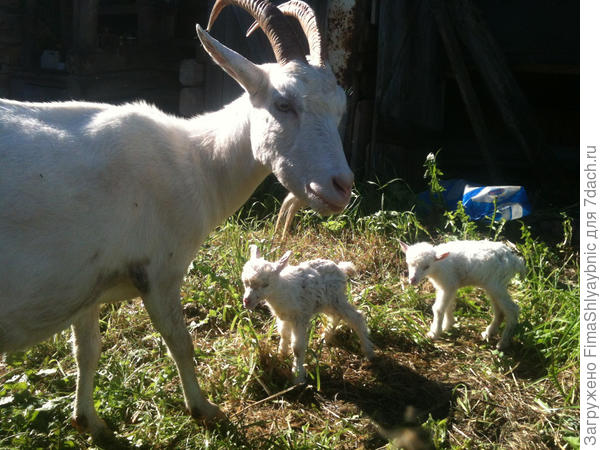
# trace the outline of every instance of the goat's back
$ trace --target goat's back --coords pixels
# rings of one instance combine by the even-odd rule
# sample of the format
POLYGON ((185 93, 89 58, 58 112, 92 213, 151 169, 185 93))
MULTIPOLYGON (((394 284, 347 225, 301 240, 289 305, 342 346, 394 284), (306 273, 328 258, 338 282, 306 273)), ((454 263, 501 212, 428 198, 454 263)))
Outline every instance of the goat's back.
MULTIPOLYGON (((172 170, 175 164, 167 147, 168 135, 160 125, 148 126, 154 115, 163 114, 144 104, 117 106, 78 102, 39 104, 0 100, 0 293, 0 352, 22 348, 37 342, 66 327, 78 312, 107 292, 120 301, 138 292, 130 281, 132 267, 158 263, 157 258, 167 258, 164 247, 173 252, 173 268, 180 269, 178 241, 167 242, 174 234, 172 228, 179 219, 168 214, 169 199, 183 194, 169 177, 161 176, 158 166, 172 170)), ((177 240, 186 235, 186 229, 178 229, 177 240)))
POLYGON ((283 269, 280 275, 282 282, 292 290, 299 290, 298 285, 304 290, 315 292, 320 291, 324 292, 330 289, 345 289, 347 278, 346 274, 337 264, 330 260, 322 259, 315 259, 313 260, 305 261, 297 265, 289 265, 283 269))
POLYGON ((482 241, 453 241, 438 245, 435 250, 438 255, 449 251, 449 256, 438 263, 442 269, 440 271, 445 272, 451 277, 458 278, 459 284, 464 285, 474 285, 483 287, 494 284, 507 285, 512 277, 519 273, 523 274, 525 270, 524 260, 517 255, 504 243, 484 240, 482 241))
POLYGON ((320 258, 303 262, 297 266, 299 270, 309 273, 313 271, 322 277, 330 280, 334 280, 338 279, 343 281, 345 284, 347 274, 352 271, 353 265, 352 263, 341 263, 341 266, 330 260, 320 258))

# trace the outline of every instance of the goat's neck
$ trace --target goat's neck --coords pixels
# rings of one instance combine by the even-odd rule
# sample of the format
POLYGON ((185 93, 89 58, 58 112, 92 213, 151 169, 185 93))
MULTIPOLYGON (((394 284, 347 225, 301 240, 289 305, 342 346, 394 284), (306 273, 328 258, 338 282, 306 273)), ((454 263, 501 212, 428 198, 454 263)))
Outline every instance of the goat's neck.
POLYGON ((270 172, 269 168, 263 165, 254 158, 251 147, 250 132, 250 116, 252 109, 249 98, 245 95, 218 111, 193 118, 190 122, 191 126, 192 144, 196 162, 200 167, 199 173, 203 174, 199 198, 207 224, 212 229, 240 208, 270 172), (209 212, 212 217, 206 216, 209 212))
POLYGON ((272 297, 267 299, 266 298, 266 303, 272 315, 282 320, 292 320, 296 313, 296 311, 292 307, 293 305, 286 307, 286 305, 282 303, 280 298, 276 297, 272 297))

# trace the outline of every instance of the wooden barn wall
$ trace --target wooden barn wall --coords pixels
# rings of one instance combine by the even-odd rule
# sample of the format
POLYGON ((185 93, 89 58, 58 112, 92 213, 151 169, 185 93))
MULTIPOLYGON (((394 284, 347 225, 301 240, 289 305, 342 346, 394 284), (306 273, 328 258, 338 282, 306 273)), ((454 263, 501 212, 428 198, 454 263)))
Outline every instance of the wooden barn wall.
POLYGON ((575 192, 567 192, 562 188, 575 185, 578 176, 579 64, 579 10, 577 2, 533 0, 527 2, 491 0, 382 0, 371 4, 378 22, 372 24, 377 30, 377 71, 372 133, 364 168, 367 174, 383 174, 399 176, 415 185, 422 184, 422 164, 427 153, 440 150, 440 160, 449 177, 465 177, 484 184, 527 184, 534 190, 541 185, 556 185, 559 195, 574 196, 575 192))

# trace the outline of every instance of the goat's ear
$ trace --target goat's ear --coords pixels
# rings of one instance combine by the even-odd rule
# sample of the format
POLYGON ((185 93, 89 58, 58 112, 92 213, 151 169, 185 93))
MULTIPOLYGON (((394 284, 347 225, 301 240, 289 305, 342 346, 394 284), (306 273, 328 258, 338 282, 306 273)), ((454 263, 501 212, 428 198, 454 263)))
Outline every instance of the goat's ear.
POLYGON ((260 93, 267 84, 267 76, 262 69, 235 51, 230 49, 215 39, 206 31, 196 24, 196 28, 197 34, 205 50, 220 67, 239 83, 241 87, 253 97, 260 93))
POLYGON ((436 255, 435 260, 438 261, 445 259, 449 254, 449 252, 447 252, 440 254, 436 255))
POLYGON ((275 268, 277 272, 280 272, 287 264, 292 252, 288 250, 278 261, 276 264, 276 268, 275 268))
POLYGON ((253 244, 249 246, 251 259, 255 259, 259 258, 259 256, 258 247, 255 245, 253 244))
POLYGON ((409 246, 407 246, 409 245, 403 242, 404 241, 399 241, 400 243, 401 249, 403 253, 406 253, 407 250, 409 246))

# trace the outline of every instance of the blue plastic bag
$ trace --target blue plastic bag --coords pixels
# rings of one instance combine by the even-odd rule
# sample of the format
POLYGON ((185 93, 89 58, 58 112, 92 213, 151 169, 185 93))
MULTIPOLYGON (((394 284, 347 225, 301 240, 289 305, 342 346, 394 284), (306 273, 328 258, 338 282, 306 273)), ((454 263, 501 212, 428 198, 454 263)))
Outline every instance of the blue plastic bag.
POLYGON ((526 216, 531 213, 531 207, 525 189, 521 186, 482 186, 465 189, 462 201, 466 212, 472 219, 477 220, 488 217, 491 221, 492 216, 498 221, 502 219, 509 220, 517 219, 526 216), (494 207, 496 209, 494 217, 494 207))
MULTIPOLYGON (((466 213, 471 219, 476 220, 487 218, 491 220, 494 213, 494 198, 496 203, 495 221, 499 221, 502 219, 511 220, 520 218, 531 214, 531 207, 525 189, 521 186, 483 186, 476 184, 472 184, 462 179, 452 179, 439 182, 445 190, 440 194, 446 208, 450 210, 456 210, 458 201, 462 201, 466 213)), ((427 206, 426 210, 430 209, 431 201, 429 190, 419 194, 419 198, 427 206)))

